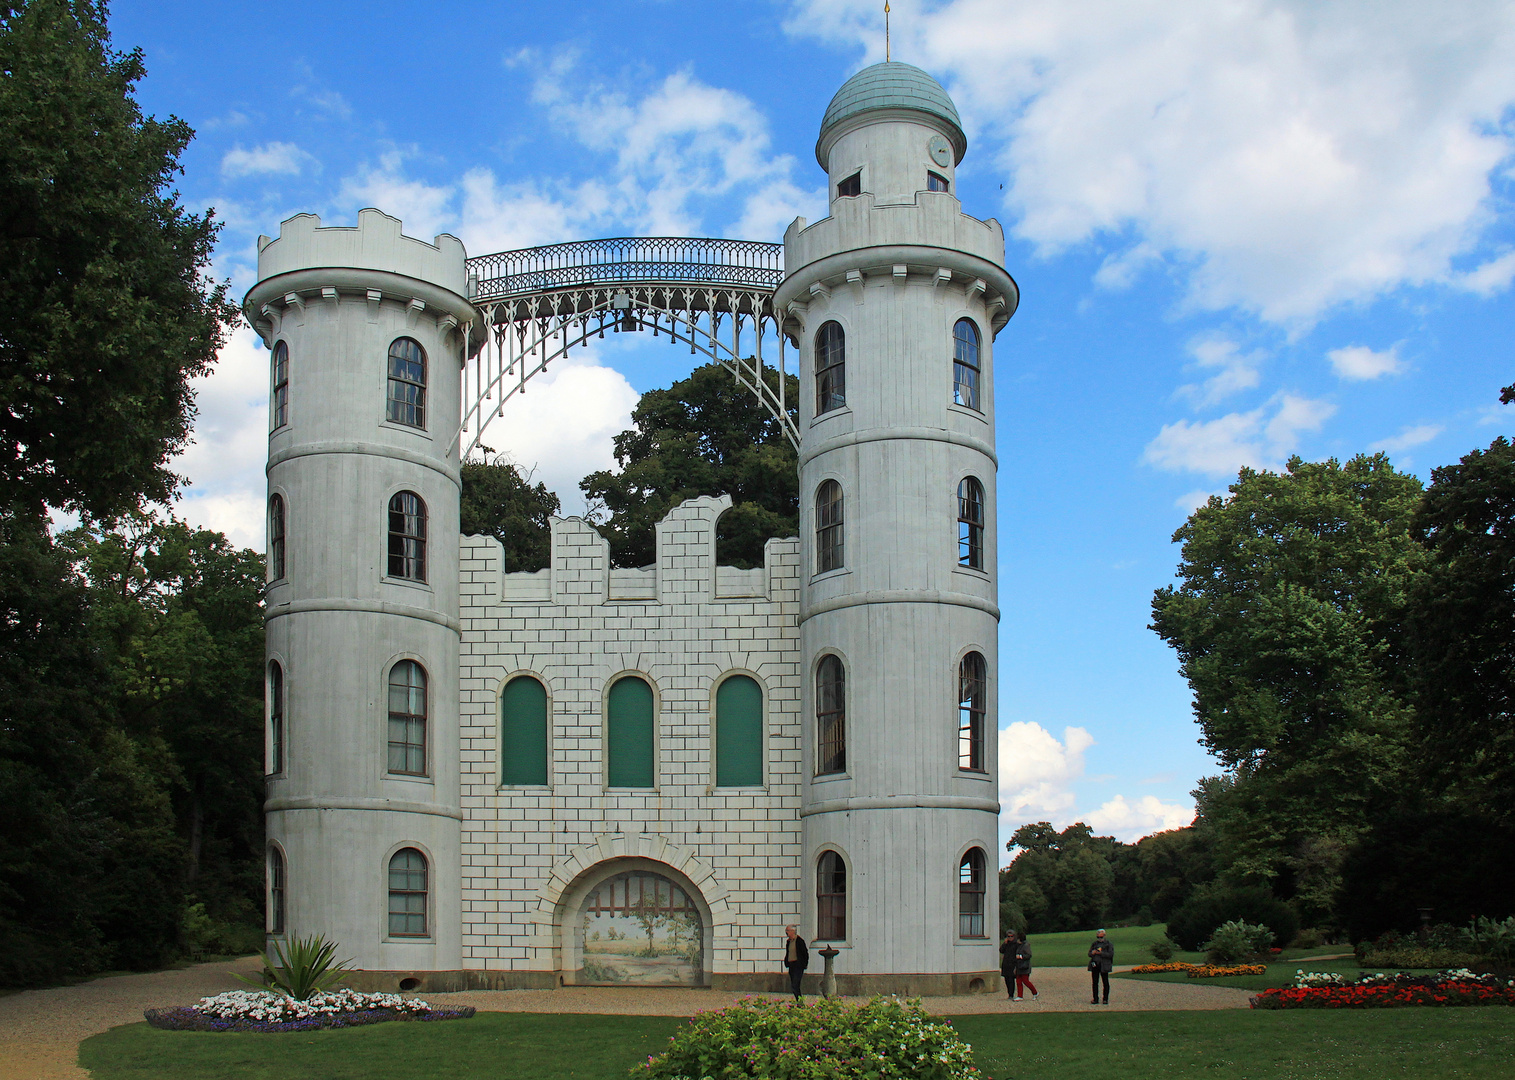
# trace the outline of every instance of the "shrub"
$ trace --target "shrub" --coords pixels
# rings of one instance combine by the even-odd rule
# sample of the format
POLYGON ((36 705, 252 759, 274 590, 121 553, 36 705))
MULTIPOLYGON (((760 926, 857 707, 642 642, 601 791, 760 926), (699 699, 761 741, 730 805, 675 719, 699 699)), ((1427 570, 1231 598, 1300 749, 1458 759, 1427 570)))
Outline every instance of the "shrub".
POLYGON ((698 1014, 672 1036, 667 1050, 631 1070, 635 1080, 670 1080, 693 1077, 760 1078, 767 1080, 840 1080, 867 1077, 877 1080, 976 1080, 983 1075, 972 1065, 972 1048, 959 1038, 948 1023, 929 1017, 917 1003, 876 997, 856 1007, 831 999, 802 1005, 747 998, 730 1007, 698 1014))
POLYGON ((1293 938, 1288 947, 1296 949, 1312 949, 1321 946, 1324 941, 1324 935, 1318 929, 1301 929, 1293 938))
POLYGON ((1231 919, 1218 927, 1205 947, 1208 959, 1214 964, 1230 964, 1255 954, 1266 951, 1274 939, 1273 931, 1265 925, 1248 923, 1231 919))
POLYGON ((1515 915, 1501 922, 1487 917, 1476 917, 1463 934, 1466 949, 1500 964, 1515 964, 1515 915))
POLYGON ((1358 956, 1359 967, 1376 969, 1393 968, 1460 968, 1479 961, 1480 957, 1476 954, 1457 950, 1434 948, 1404 942, 1385 949, 1372 949, 1358 956))
POLYGON ((1287 904, 1275 899, 1267 889, 1259 887, 1228 888, 1212 888, 1202 891, 1171 914, 1167 924, 1167 935, 1185 950, 1198 951, 1218 927, 1229 920, 1268 925, 1274 932, 1273 945, 1285 946, 1299 930, 1298 918, 1287 904))
POLYGON ((1173 943, 1165 938, 1151 942, 1147 945, 1147 949, 1154 959, 1160 962, 1166 962, 1172 958, 1174 951, 1173 943))

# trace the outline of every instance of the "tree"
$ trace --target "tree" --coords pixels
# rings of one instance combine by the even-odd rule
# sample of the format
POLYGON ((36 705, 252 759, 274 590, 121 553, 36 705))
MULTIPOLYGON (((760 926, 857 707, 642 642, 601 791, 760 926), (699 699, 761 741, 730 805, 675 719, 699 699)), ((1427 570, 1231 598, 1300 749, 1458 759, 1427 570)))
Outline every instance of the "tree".
POLYGON ((1515 448, 1501 436, 1485 450, 1474 450, 1456 464, 1438 468, 1412 523, 1412 532, 1430 554, 1429 563, 1412 594, 1404 654, 1411 673, 1425 759, 1434 772, 1435 787, 1472 799, 1477 810, 1515 827, 1515 624, 1515 448))
POLYGON ((1000 873, 1001 911, 1010 917, 1004 921, 1030 934, 1094 928, 1107 918, 1115 876, 1112 863, 1122 845, 1111 837, 1096 837, 1085 823, 1076 823, 1059 832, 1046 821, 1021 826, 1006 845, 1008 849, 1022 848, 1008 867, 1000 873))
MULTIPOLYGON (((770 538, 796 535, 798 526, 798 472, 796 452, 777 423, 724 366, 713 363, 701 366, 668 389, 644 393, 632 415, 634 426, 615 437, 614 448, 620 472, 598 471, 585 478, 579 486, 605 517, 598 527, 609 540, 613 564, 623 567, 646 565, 655 559, 654 525, 679 502, 696 496, 730 494, 734 503, 718 523, 718 544, 721 561, 747 568, 763 565, 763 544, 770 538)), ((788 402, 798 401, 798 380, 790 375, 786 389, 788 402)), ((765 372, 771 389, 778 390, 777 372, 765 372)))
POLYGON ((1292 458, 1284 474, 1243 469, 1225 500, 1213 495, 1174 535, 1183 544, 1179 586, 1159 589, 1154 596, 1152 628, 1179 653, 1182 672, 1191 685, 1202 741, 1220 760, 1230 776, 1202 783, 1200 813, 1215 838, 1220 872, 1234 882, 1276 883, 1284 896, 1291 895, 1303 839, 1327 834, 1346 845, 1360 833, 1374 806, 1392 797, 1407 778, 1411 711, 1392 649, 1400 636, 1409 590, 1424 557, 1408 531, 1422 488, 1416 477, 1397 472, 1382 454, 1316 464, 1292 458))
POLYGON ((59 540, 89 587, 89 630, 110 674, 96 692, 113 698, 121 732, 146 758, 155 761, 173 810, 172 825, 184 849, 182 862, 173 868, 175 885, 204 903, 207 913, 235 937, 237 928, 258 922, 263 874, 263 560, 256 551, 232 548, 221 533, 194 529, 170 517, 135 512, 110 531, 75 530, 59 540))
POLYGON ((218 228, 211 214, 188 214, 170 186, 192 131, 182 120, 143 118, 132 89, 145 72, 140 49, 121 55, 109 46, 105 5, 89 0, 15 0, 0 5, 0 373, 0 478, 13 502, 74 507, 97 517, 110 517, 145 500, 164 501, 180 483, 166 462, 186 442, 193 414, 190 379, 207 371, 237 313, 224 284, 210 284, 205 277, 218 228))
POLYGON ((550 518, 560 512, 560 500, 540 482, 532 487, 529 477, 507 461, 496 458, 478 462, 465 462, 462 467, 462 489, 460 511, 460 530, 465 535, 491 535, 501 542, 504 552, 504 571, 509 572, 541 570, 550 564, 550 518))

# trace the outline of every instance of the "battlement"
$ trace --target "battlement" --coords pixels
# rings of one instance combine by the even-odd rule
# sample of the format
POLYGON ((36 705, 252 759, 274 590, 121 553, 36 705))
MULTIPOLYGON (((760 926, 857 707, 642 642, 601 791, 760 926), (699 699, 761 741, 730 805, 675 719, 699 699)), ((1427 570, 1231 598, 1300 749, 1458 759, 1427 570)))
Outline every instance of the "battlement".
POLYGON ((502 574, 503 552, 498 540, 487 536, 461 537, 461 592, 464 605, 532 602, 574 606, 635 602, 685 605, 746 598, 797 602, 799 583, 799 546, 797 538, 771 539, 766 543, 764 565, 750 570, 716 564, 716 521, 731 505, 730 495, 691 498, 674 507, 656 526, 656 561, 647 567, 624 569, 610 566, 609 544, 590 523, 579 517, 551 518, 551 566, 539 571, 502 574))
POLYGON ((404 235, 402 221, 373 208, 359 212, 357 227, 322 226, 316 214, 299 214, 282 221, 279 238, 259 237, 258 275, 260 281, 298 270, 333 267, 375 270, 415 278, 466 296, 466 253, 462 242, 449 234, 440 234, 431 242, 404 235))
POLYGON ((812 224, 799 217, 790 224, 784 238, 786 266, 790 273, 838 251, 896 245, 943 248, 969 254, 1003 267, 1005 250, 1003 229, 996 219, 981 220, 962 212, 959 200, 948 192, 915 191, 911 202, 879 202, 874 194, 866 191, 854 197, 833 200, 831 215, 812 224))

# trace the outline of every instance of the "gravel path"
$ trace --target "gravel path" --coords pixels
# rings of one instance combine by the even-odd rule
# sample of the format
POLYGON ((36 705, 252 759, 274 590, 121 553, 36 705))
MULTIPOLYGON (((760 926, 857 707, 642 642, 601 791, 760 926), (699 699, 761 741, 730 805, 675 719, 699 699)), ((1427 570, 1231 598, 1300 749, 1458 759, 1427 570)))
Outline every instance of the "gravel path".
MULTIPOLYGON (((255 957, 236 961, 204 964, 178 970, 105 978, 68 987, 26 992, 0 997, 0 1080, 87 1080, 89 1074, 75 1065, 79 1041, 116 1026, 140 1021, 145 1008, 191 1004, 200 997, 242 987, 228 972, 250 973, 258 967, 255 957)), ((428 1002, 474 1006, 482 1011, 660 1015, 681 1016, 724 1006, 747 995, 671 988, 574 987, 555 990, 487 991, 426 995, 428 1002)), ((998 995, 926 998, 923 1003, 929 1011, 942 1015, 1034 1012, 1105 1011, 1106 1007, 1088 1005, 1088 973, 1080 968, 1041 968, 1034 974, 1040 998, 1013 1003, 998 995)), ((1247 1008, 1248 991, 1220 987, 1128 980, 1113 981, 1110 1011, 1247 1008)))

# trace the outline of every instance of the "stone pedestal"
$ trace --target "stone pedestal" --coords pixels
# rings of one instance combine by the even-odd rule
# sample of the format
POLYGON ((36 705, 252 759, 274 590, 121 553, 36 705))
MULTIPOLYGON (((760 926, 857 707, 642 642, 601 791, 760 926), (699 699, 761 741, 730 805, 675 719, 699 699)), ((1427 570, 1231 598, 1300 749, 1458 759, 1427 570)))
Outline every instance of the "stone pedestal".
POLYGON ((839 950, 829 945, 827 947, 820 949, 819 954, 824 958, 824 969, 822 977, 821 992, 823 998, 832 998, 836 996, 837 991, 834 967, 834 959, 838 954, 839 950))

